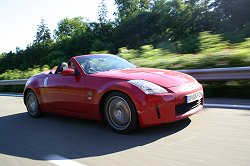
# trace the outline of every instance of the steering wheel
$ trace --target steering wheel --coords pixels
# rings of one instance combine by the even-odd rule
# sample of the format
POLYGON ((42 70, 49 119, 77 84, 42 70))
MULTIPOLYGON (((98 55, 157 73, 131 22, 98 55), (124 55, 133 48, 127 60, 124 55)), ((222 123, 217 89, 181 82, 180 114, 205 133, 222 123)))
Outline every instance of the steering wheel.
POLYGON ((86 73, 90 74, 95 73, 99 71, 103 71, 97 67, 97 65, 92 61, 90 60, 86 62, 84 66, 84 69, 86 73))

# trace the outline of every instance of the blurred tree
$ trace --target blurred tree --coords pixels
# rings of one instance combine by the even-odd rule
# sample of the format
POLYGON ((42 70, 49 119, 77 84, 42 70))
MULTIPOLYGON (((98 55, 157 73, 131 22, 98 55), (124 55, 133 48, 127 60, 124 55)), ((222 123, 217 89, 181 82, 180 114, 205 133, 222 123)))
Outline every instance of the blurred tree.
POLYGON ((15 61, 15 53, 11 51, 9 53, 5 53, 1 54, 0 63, 1 61, 0 65, 1 63, 0 68, 0 73, 6 70, 14 69, 15 61))
POLYGON ((114 38, 116 46, 116 48, 124 47, 125 46, 129 48, 135 48, 145 44, 154 43, 157 38, 158 40, 158 35, 161 31, 161 27, 159 23, 160 19, 161 19, 159 14, 150 12, 143 12, 138 15, 123 22, 120 25, 115 28, 114 33, 114 38))
POLYGON ((71 19, 67 18, 66 18, 62 20, 58 23, 58 28, 59 29, 55 30, 54 36, 56 40, 61 40, 65 38, 69 38, 80 34, 83 33, 85 33, 88 27, 88 24, 85 22, 83 17, 75 17, 71 19))
POLYGON ((106 23, 107 21, 107 13, 108 13, 106 5, 106 1, 104 0, 102 0, 98 7, 99 7, 98 16, 98 21, 102 24, 106 23))
POLYGON ((62 20, 58 23, 58 28, 54 33, 54 37, 56 40, 56 50, 61 50, 68 57, 85 53, 87 53, 90 51, 91 43, 90 28, 88 22, 87 24, 87 20, 82 17, 75 17, 70 19, 66 18, 62 20))
POLYGON ((127 19, 131 18, 137 15, 141 12, 148 11, 150 8, 151 0, 115 0, 115 4, 117 5, 118 13, 117 12, 119 21, 123 21, 127 19))
POLYGON ((38 27, 36 35, 36 40, 35 38, 34 43, 38 43, 47 42, 51 40, 50 31, 47 26, 47 25, 43 19, 42 18, 40 25, 38 25, 38 27))
POLYGON ((35 65, 47 64, 52 66, 61 61, 75 55, 86 54, 95 51, 108 50, 112 53, 117 53, 120 47, 126 47, 130 50, 134 50, 134 48, 141 48, 142 45, 151 45, 160 47, 176 53, 196 53, 200 51, 208 52, 214 48, 222 50, 228 47, 223 41, 228 40, 235 42, 243 42, 245 38, 250 37, 250 0, 116 0, 114 1, 117 6, 116 21, 112 22, 107 18, 106 0, 101 0, 99 5, 98 22, 89 22, 85 19, 81 17, 69 18, 65 18, 58 23, 58 27, 54 32, 55 43, 51 38, 50 31, 43 19, 38 27, 35 40, 23 50, 17 48, 15 52, 4 53, 0 55, 0 73, 8 69, 12 69, 16 68, 24 70, 35 65), (218 36, 212 36, 218 33, 223 34, 218 36), (212 33, 200 33, 200 32, 208 31, 212 33))
POLYGON ((114 40, 113 35, 114 27, 115 27, 113 22, 108 21, 105 23, 91 23, 90 27, 91 31, 90 33, 92 41, 91 51, 95 51, 110 50, 112 53, 114 49, 113 46, 114 40))
POLYGON ((64 61, 65 61, 69 60, 65 58, 67 58, 63 52, 62 51, 56 50, 57 51, 53 51, 48 54, 48 59, 50 63, 50 67, 54 67, 60 64, 64 61))
POLYGON ((247 24, 248 26, 250 22, 250 1, 248 0, 215 0, 211 5, 214 10, 214 11, 216 14, 216 18, 217 22, 220 26, 217 30, 221 32, 228 32, 242 29, 246 28, 247 24))

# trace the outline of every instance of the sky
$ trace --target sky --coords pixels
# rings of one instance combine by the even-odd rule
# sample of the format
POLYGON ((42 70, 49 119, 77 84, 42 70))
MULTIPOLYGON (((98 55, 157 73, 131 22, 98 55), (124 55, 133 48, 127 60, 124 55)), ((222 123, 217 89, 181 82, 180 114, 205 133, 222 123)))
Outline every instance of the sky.
MULTIPOLYGON (((38 26, 41 22, 42 19, 44 19, 49 28, 52 34, 57 27, 58 22, 66 17, 71 18, 81 16, 87 18, 90 22, 97 21, 98 17, 98 7, 101 1, 102 0, 0 0, 0 53, 12 51, 15 52, 17 46, 21 49, 25 49, 28 44, 32 43, 35 38, 38 26)), ((109 19, 114 19, 113 13, 116 11, 116 7, 114 4, 114 0, 106 0, 109 19)))

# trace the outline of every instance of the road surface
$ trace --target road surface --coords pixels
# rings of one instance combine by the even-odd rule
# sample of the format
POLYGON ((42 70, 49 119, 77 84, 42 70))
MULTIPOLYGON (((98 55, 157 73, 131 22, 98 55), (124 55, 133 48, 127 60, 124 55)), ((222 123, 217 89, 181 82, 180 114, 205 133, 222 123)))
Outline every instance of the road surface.
POLYGON ((88 166, 171 166, 186 166, 190 165, 195 166, 246 166, 250 165, 250 110, 211 108, 206 108, 201 112, 185 120, 178 122, 140 130, 128 135, 121 135, 113 133, 108 127, 101 123, 93 121, 52 115, 47 115, 39 119, 30 118, 22 101, 22 97, 0 96, 0 166, 53 166, 57 165, 88 166))

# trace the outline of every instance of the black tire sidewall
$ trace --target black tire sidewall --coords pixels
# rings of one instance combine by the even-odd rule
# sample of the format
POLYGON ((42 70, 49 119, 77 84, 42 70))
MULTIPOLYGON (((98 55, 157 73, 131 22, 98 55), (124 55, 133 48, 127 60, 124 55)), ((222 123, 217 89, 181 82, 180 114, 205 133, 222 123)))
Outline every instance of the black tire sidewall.
POLYGON ((41 112, 39 104, 39 102, 35 93, 31 90, 29 90, 26 94, 25 98, 26 102, 25 100, 27 111, 31 117, 36 118, 40 117, 41 116, 41 112), (37 103, 36 112, 35 114, 30 113, 28 106, 28 101, 29 99, 28 98, 30 94, 33 94, 35 97, 37 103))

